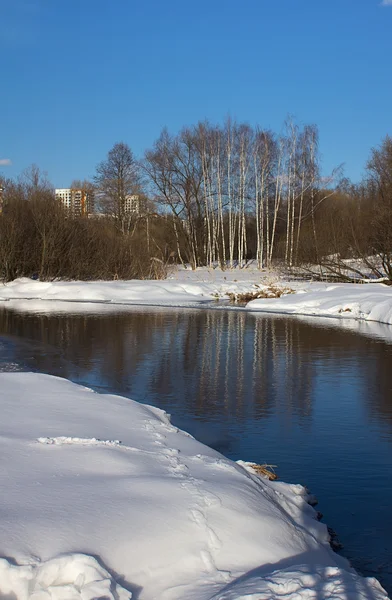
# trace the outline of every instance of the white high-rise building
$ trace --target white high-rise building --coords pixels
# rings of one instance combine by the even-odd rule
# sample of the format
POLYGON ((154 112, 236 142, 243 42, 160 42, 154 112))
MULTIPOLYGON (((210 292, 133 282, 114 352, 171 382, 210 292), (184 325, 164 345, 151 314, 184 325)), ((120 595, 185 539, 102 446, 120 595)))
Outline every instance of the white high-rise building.
POLYGON ((128 194, 125 198, 124 210, 125 214, 137 214, 137 216, 140 212, 140 198, 138 194, 128 194))
POLYGON ((92 214, 94 210, 94 194, 85 190, 68 188, 59 188, 55 190, 55 196, 63 205, 66 210, 73 216, 88 216, 92 214))

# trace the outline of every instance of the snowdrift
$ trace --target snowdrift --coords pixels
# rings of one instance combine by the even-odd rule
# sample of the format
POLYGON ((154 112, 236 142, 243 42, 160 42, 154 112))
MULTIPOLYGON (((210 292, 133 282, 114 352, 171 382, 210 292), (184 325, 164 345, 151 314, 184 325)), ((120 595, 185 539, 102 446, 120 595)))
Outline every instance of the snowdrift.
POLYGON ((37 281, 27 278, 19 278, 9 283, 0 285, 0 301, 19 300, 42 300, 95 303, 99 302, 119 305, 123 304, 128 305, 136 304, 141 305, 178 306, 211 302, 218 298, 227 297, 227 293, 240 293, 251 289, 256 290, 254 282, 226 282, 222 279, 215 282, 205 282, 199 281, 195 278, 183 281, 165 280, 95 281, 59 281, 51 282, 37 281))
POLYGON ((372 321, 388 324, 392 324, 392 288, 381 284, 336 284, 332 285, 324 284, 313 284, 309 283, 296 293, 272 299, 258 299, 247 303, 247 310, 311 316, 334 317, 345 319, 354 319, 372 321))
POLYGON ((261 479, 242 464, 234 463, 171 425, 164 411, 116 396, 101 395, 62 379, 40 374, 24 373, 0 373, 0 438, 1 482, 0 513, 0 598, 47 600, 101 599, 180 600, 298 599, 385 600, 387 595, 375 579, 365 579, 356 574, 344 559, 333 553, 329 545, 326 526, 317 521, 315 512, 307 502, 307 493, 304 487, 261 479))

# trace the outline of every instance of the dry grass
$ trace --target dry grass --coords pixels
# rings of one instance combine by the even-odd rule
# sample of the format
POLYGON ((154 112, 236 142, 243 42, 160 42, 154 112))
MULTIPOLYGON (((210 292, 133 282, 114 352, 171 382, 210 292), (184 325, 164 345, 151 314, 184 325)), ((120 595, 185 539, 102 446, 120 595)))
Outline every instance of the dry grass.
POLYGON ((271 481, 277 480, 278 478, 274 470, 275 467, 276 469, 276 465, 266 465, 268 464, 259 465, 255 463, 248 463, 248 467, 249 465, 255 472, 255 473, 264 477, 265 477, 271 481))
POLYGON ((274 285, 269 285, 268 287, 260 288, 250 292, 240 293, 229 292, 228 294, 230 301, 230 303, 235 304, 239 303, 244 304, 249 302, 253 300, 265 298, 265 299, 274 298, 280 298, 281 296, 295 293, 294 289, 287 287, 281 287, 274 285))

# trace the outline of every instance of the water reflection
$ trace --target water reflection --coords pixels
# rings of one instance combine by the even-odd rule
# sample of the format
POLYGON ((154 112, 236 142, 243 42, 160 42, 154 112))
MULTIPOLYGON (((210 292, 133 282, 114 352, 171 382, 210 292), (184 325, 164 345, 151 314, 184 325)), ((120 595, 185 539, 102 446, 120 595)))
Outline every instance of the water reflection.
POLYGON ((362 572, 378 576, 387 588, 392 589, 392 523, 390 517, 392 498, 392 345, 382 340, 388 332, 375 336, 376 328, 365 327, 363 336, 350 329, 339 328, 335 322, 265 316, 238 311, 137 309, 108 314, 103 306, 94 315, 79 311, 75 314, 26 313, 0 308, 0 360, 8 368, 34 369, 65 377, 103 391, 112 391, 159 406, 172 414, 174 422, 232 458, 277 464, 281 479, 305 483, 321 498, 326 521, 338 531, 345 547, 345 552, 362 572))
POLYGON ((187 401, 189 409, 202 420, 209 420, 215 415, 219 418, 226 414, 241 420, 262 418, 273 413, 283 413, 287 416, 294 415, 301 421, 311 420, 317 390, 320 386, 320 377, 341 373, 344 365, 344 379, 350 382, 350 393, 361 395, 366 391, 363 400, 372 397, 371 414, 376 414, 392 426, 392 348, 351 332, 299 320, 256 315, 235 311, 224 311, 144 309, 106 315, 72 314, 25 314, 3 309, 0 313, 0 335, 8 336, 7 351, 8 359, 34 369, 59 375, 95 386, 133 395, 137 399, 165 405, 187 401))

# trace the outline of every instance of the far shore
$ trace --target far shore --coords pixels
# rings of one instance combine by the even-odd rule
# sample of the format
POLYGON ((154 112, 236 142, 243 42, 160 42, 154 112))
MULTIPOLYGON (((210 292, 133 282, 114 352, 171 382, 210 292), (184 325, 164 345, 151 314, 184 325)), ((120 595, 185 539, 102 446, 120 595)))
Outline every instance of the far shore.
POLYGON ((172 271, 168 278, 163 280, 68 281, 40 281, 27 278, 22 278, 0 285, 0 302, 43 301, 78 303, 100 303, 118 306, 134 305, 175 307, 210 306, 223 303, 240 304, 250 311, 283 314, 377 322, 392 326, 392 288, 380 282, 360 284, 288 280, 278 274, 254 269, 238 269, 225 271, 204 268, 194 271, 179 268, 172 271))

